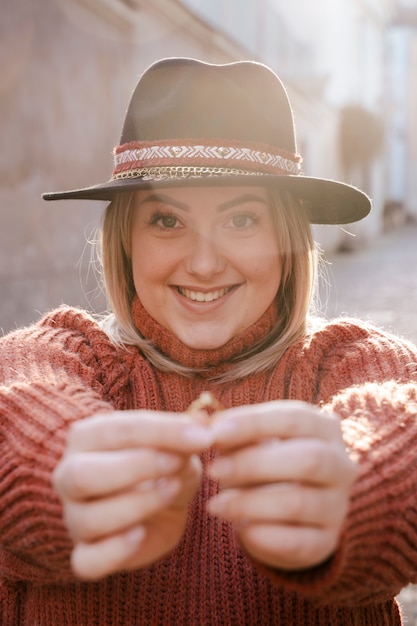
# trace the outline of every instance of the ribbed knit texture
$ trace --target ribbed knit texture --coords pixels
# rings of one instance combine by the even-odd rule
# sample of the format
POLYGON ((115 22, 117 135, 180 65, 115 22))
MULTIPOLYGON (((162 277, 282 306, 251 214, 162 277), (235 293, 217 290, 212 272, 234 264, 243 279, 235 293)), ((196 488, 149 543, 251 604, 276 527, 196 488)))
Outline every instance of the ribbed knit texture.
MULTIPOLYGON (((269 331, 275 312, 269 311, 248 331, 219 350, 197 353, 186 348, 135 304, 134 316, 139 329, 165 352, 184 365, 201 364, 211 368, 207 375, 190 378, 155 370, 134 347, 115 348, 91 317, 81 311, 64 307, 51 313, 33 327, 14 332, 0 340, 0 623, 4 626, 215 626, 219 625, 332 626, 380 626, 401 624, 399 611, 393 598, 407 582, 417 582, 417 351, 409 344, 356 321, 341 320, 319 326, 303 341, 288 350, 273 371, 226 383, 214 383, 209 376, 227 367, 227 362, 269 331), (289 573, 266 568, 248 558, 238 545, 231 525, 206 514, 205 502, 218 488, 205 474, 200 490, 190 507, 188 525, 182 541, 168 557, 146 570, 114 575, 93 584, 75 580, 68 563, 72 545, 62 519, 62 508, 51 484, 51 474, 64 449, 67 429, 72 422, 104 410, 143 408, 182 411, 204 390, 211 390, 225 407, 278 399, 299 399, 319 405, 342 416, 346 444, 360 462, 360 478, 353 487, 351 506, 337 554, 319 568, 289 573)), ((206 466, 213 454, 210 449, 202 457, 206 466)))

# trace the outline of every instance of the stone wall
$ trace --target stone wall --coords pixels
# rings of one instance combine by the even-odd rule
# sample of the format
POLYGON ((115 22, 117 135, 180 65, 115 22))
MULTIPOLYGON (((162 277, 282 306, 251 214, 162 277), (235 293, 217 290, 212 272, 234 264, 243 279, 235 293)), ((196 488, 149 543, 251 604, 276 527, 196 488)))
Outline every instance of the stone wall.
POLYGON ((105 300, 99 289, 90 261, 92 250, 91 242, 99 225, 103 208, 102 203, 79 201, 45 202, 40 195, 45 191, 76 188, 109 179, 112 168, 112 147, 118 143, 125 107, 139 75, 154 60, 169 55, 198 56, 218 63, 245 55, 174 2, 142 3, 145 8, 134 11, 119 0, 12 0, 0 0, 1 17, 0 24, 0 138, 0 328, 6 331, 37 319, 41 312, 64 303, 81 306, 99 312, 105 309, 105 300))

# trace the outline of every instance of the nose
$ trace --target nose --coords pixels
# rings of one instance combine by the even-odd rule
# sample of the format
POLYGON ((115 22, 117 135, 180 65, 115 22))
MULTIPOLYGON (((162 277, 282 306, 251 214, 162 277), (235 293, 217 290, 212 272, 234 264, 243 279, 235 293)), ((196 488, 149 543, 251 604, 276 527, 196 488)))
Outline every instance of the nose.
POLYGON ((209 279, 214 275, 223 271, 226 263, 226 259, 214 234, 206 233, 195 233, 188 252, 186 264, 188 272, 197 276, 201 279, 209 279))

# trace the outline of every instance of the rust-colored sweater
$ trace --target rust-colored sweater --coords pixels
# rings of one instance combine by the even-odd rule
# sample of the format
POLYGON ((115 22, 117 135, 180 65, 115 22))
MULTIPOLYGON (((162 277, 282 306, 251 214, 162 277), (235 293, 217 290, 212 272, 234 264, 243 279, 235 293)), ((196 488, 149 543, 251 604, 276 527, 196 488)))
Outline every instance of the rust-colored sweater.
MULTIPOLYGON (((402 623, 394 597, 406 583, 417 581, 417 353, 413 346, 357 321, 326 322, 287 351, 273 370, 229 383, 215 384, 210 376, 227 368, 231 359, 267 332, 274 320, 270 310, 254 326, 219 350, 200 352, 189 350, 135 305, 136 326, 163 351, 187 365, 207 366, 207 374, 193 378, 158 371, 134 347, 116 348, 93 319, 82 311, 61 307, 30 328, 16 331, 0 340, 0 623, 4 626, 218 626, 222 625, 329 626, 379 626, 402 623), (190 507, 189 523, 182 541, 169 556, 148 569, 117 574, 91 584, 75 580, 68 563, 72 544, 63 522, 61 504, 51 485, 51 473, 63 452, 68 426, 74 421, 109 409, 150 409, 182 411, 204 390, 212 390, 226 407, 278 399, 299 399, 319 405, 342 416, 347 446, 360 457, 361 474, 353 489, 349 513, 337 553, 320 567, 291 573, 264 568, 250 560, 239 547, 231 525, 206 514, 205 502, 216 490, 216 484, 205 476, 200 491, 190 507)), ((204 462, 209 462, 213 451, 206 451, 204 462)))

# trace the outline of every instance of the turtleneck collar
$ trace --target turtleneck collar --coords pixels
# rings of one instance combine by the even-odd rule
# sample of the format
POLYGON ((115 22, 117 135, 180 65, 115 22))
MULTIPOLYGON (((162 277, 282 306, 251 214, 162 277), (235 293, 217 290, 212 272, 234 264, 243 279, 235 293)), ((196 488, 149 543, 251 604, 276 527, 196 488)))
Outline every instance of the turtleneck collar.
POLYGON ((143 337, 151 342, 160 352, 181 365, 199 370, 211 369, 229 363, 236 357, 266 336, 272 330, 277 318, 276 305, 274 301, 261 317, 254 324, 219 348, 211 350, 199 350, 187 347, 170 331, 158 323, 143 307, 138 297, 135 297, 132 306, 132 315, 134 324, 143 337))

